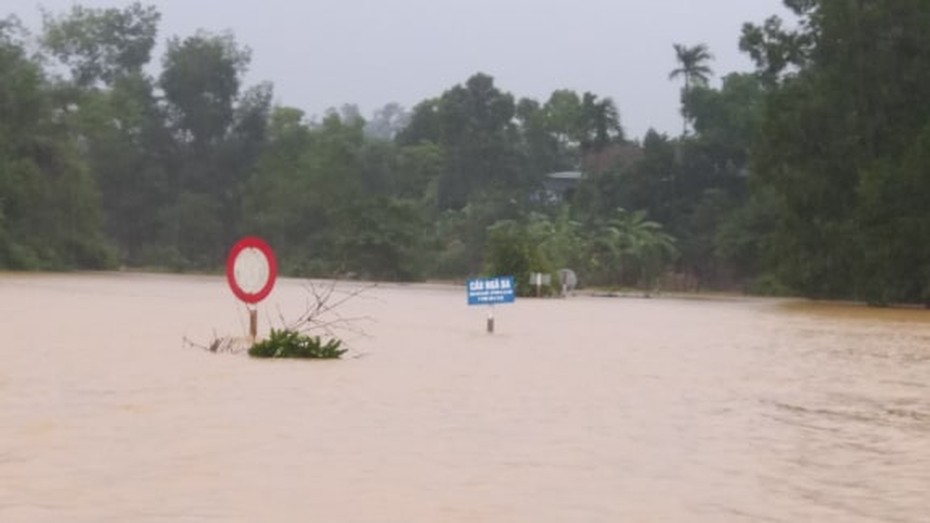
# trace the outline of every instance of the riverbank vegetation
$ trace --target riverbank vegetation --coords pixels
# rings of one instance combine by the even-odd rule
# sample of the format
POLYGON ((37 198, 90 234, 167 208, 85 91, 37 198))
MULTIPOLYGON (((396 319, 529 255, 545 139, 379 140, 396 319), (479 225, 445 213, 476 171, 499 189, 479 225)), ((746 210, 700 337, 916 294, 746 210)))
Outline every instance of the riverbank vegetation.
POLYGON ((930 10, 916 0, 887 3, 785 0, 796 17, 748 24, 733 39, 756 62, 756 72, 713 75, 711 50, 702 45, 668 44, 679 65, 669 76, 681 84, 682 135, 627 136, 621 124, 620 102, 589 92, 558 90, 542 101, 518 96, 480 72, 407 110, 390 103, 365 120, 354 106, 345 106, 314 121, 297 108, 273 104, 273 84, 242 85, 251 54, 232 34, 206 32, 170 37, 159 67, 152 65, 161 14, 141 3, 119 8, 47 13, 42 29, 31 35, 12 16, 0 21, 0 269, 160 267, 178 271, 219 269, 229 246, 242 234, 260 234, 276 248, 283 273, 295 276, 353 276, 384 280, 455 278, 501 269, 548 273, 571 266, 583 284, 681 290, 722 289, 885 302, 930 303, 930 177, 930 10))

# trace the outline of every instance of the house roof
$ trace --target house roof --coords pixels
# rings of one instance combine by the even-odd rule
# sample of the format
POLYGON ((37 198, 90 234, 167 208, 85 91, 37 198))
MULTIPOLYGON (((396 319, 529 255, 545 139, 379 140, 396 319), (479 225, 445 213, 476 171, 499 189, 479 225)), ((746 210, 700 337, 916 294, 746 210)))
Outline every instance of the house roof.
POLYGON ((583 177, 583 173, 579 171, 563 171, 561 172, 551 173, 546 175, 547 178, 555 180, 579 180, 583 177))

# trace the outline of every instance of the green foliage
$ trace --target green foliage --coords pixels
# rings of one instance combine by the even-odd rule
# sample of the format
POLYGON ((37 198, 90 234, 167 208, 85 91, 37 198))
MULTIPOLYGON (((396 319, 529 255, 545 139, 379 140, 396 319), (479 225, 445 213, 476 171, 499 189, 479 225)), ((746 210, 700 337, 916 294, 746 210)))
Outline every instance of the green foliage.
MULTIPOLYGON (((337 114, 329 115, 320 127, 313 129, 304 121, 301 112, 292 109, 279 108, 272 115, 268 142, 258 163, 258 168, 249 180, 245 205, 248 216, 246 226, 267 238, 278 247, 282 267, 293 267, 308 275, 323 276, 339 273, 379 279, 406 280, 418 278, 425 269, 423 251, 425 220, 423 210, 418 202, 382 195, 389 183, 381 169, 372 169, 361 121, 345 121, 337 114)), ((380 161, 391 165, 394 155, 393 149, 382 149, 380 161)))
POLYGON ((588 284, 652 287, 666 271, 712 286, 779 294, 790 290, 817 297, 859 298, 878 305, 900 301, 930 303, 929 184, 924 178, 930 166, 930 12, 922 1, 866 2, 796 0, 784 2, 799 18, 794 28, 777 18, 744 26, 740 46, 757 64, 756 73, 724 75, 720 86, 712 86, 708 47, 674 44, 677 66, 669 76, 685 80, 680 104, 686 131, 674 138, 651 131, 639 142, 626 142, 615 102, 588 92, 559 89, 543 100, 515 97, 480 72, 406 111, 396 104, 386 105, 367 123, 352 105, 313 121, 294 108, 274 107, 272 85, 243 86, 251 53, 228 33, 170 37, 159 71, 148 76, 160 15, 154 7, 134 3, 122 8, 74 8, 58 16, 46 12, 40 59, 13 18, 0 23, 0 268, 107 268, 118 264, 176 269, 218 269, 230 244, 242 234, 261 234, 276 248, 281 268, 292 274, 390 279, 457 278, 483 271, 517 276, 521 293, 528 293, 528 273, 570 267, 588 284), (546 174, 569 170, 583 172, 581 185, 552 197, 546 174))
POLYGON ((566 167, 573 167, 581 164, 586 153, 604 150, 611 142, 623 142, 623 132, 619 119, 619 113, 612 99, 606 98, 599 100, 597 95, 586 91, 580 97, 575 91, 564 89, 554 91, 545 105, 541 108, 546 130, 556 141, 560 155, 572 157, 574 164, 566 167))
POLYGON ((758 190, 747 201, 724 216, 720 222, 714 237, 714 257, 729 268, 732 276, 739 280, 750 279, 764 272, 766 251, 775 221, 776 205, 771 191, 758 190))
POLYGON ((163 128, 152 80, 138 73, 118 77, 110 90, 89 91, 76 95, 73 99, 76 109, 71 121, 85 148, 84 158, 100 192, 104 231, 119 248, 120 262, 127 264, 142 264, 151 261, 143 256, 168 225, 161 220, 161 210, 170 204, 173 190, 166 160, 170 154, 170 134, 163 128))
POLYGON ((384 198, 374 198, 355 202, 341 210, 342 214, 337 217, 338 228, 335 232, 335 249, 343 264, 343 269, 368 279, 402 281, 416 280, 422 276, 425 262, 422 258, 423 239, 420 233, 424 228, 419 210, 414 203, 384 198))
POLYGON ((60 121, 54 108, 51 87, 37 62, 26 55, 24 44, 18 38, 19 28, 9 20, 0 23, 0 112, 4 115, 0 122, 0 267, 23 269, 105 268, 112 266, 113 257, 101 231, 101 215, 97 188, 86 167, 76 139, 70 134, 68 125, 60 121))
POLYGON ((169 41, 158 83, 164 92, 165 109, 164 124, 171 132, 171 152, 167 162, 172 172, 166 203, 161 206, 163 225, 162 240, 176 248, 190 268, 209 269, 221 265, 226 250, 243 232, 243 204, 245 188, 258 163, 266 142, 266 132, 272 97, 270 84, 241 90, 241 79, 249 62, 250 54, 247 48, 239 46, 231 34, 216 35, 202 31, 186 39, 174 38, 169 41))
POLYGON ((746 293, 752 295, 759 296, 782 297, 792 295, 791 289, 782 284, 777 277, 771 274, 765 274, 755 277, 749 280, 746 286, 746 293))
POLYGON ((215 35, 205 32, 201 32, 194 36, 183 39, 175 38, 169 40, 166 54, 163 60, 163 71, 159 82, 172 109, 173 124, 179 132, 187 133, 196 148, 204 148, 222 136, 233 121, 234 115, 233 104, 239 92, 241 75, 245 70, 250 60, 250 51, 238 46, 231 34, 215 35))
POLYGON ((678 254, 674 238, 666 233, 661 224, 647 219, 645 211, 628 212, 619 207, 609 219, 596 222, 595 234, 591 239, 588 255, 590 279, 600 284, 615 285, 637 285, 647 289, 652 288, 669 263, 673 261, 678 254))
POLYGON ((561 268, 573 268, 587 285, 654 287, 659 276, 663 274, 678 255, 674 239, 656 222, 648 220, 642 211, 631 213, 617 208, 609 219, 583 224, 570 219, 568 208, 562 208, 554 217, 534 212, 519 220, 502 220, 489 227, 485 256, 485 273, 497 275, 515 275, 518 295, 535 295, 535 289, 529 285, 530 273, 552 274, 552 286, 557 291, 558 279, 554 273, 561 268))
POLYGON ((509 190, 519 185, 521 174, 519 167, 519 143, 514 121, 516 107, 513 95, 503 92, 496 87, 492 77, 478 73, 464 83, 447 90, 438 100, 421 103, 414 111, 408 131, 401 133, 400 142, 406 145, 432 143, 441 146, 444 151, 445 166, 437 181, 437 203, 440 210, 461 210, 475 195, 491 190, 509 190))
POLYGON ((530 283, 530 277, 532 273, 543 273, 548 274, 552 272, 547 262, 543 257, 538 245, 533 240, 527 227, 511 220, 505 220, 496 223, 488 229, 488 238, 485 253, 485 273, 491 275, 504 275, 513 276, 516 281, 516 292, 518 296, 530 296, 535 295, 535 290, 530 283))
POLYGON ((98 9, 74 5, 67 16, 56 16, 45 11, 43 43, 50 52, 71 70, 74 83, 83 88, 94 86, 98 81, 111 86, 122 76, 138 74, 149 61, 157 32, 157 26, 161 16, 154 6, 144 6, 137 1, 121 10, 116 8, 98 9))
POLYGON ((762 27, 746 25, 741 45, 755 61, 769 91, 760 136, 752 155, 757 184, 776 195, 777 220, 770 239, 769 262, 779 279, 797 291, 816 297, 859 298, 878 305, 896 302, 930 302, 927 286, 930 265, 925 248, 927 228, 924 202, 930 197, 930 186, 923 182, 925 133, 930 117, 930 71, 926 66, 930 54, 930 13, 923 2, 911 0, 882 4, 827 0, 791 3, 801 19, 797 29, 786 29, 780 20, 772 17, 762 27))
POLYGON ((547 260, 550 267, 557 270, 570 267, 581 268, 584 263, 584 252, 588 244, 582 224, 571 217, 569 206, 562 206, 552 218, 540 213, 530 213, 527 234, 538 247, 543 259, 547 260))
POLYGON ((420 144, 402 147, 397 150, 396 161, 396 168, 392 174, 391 193, 401 198, 421 201, 425 204, 435 206, 437 202, 437 196, 436 192, 437 182, 443 173, 445 162, 445 153, 443 148, 431 142, 426 142, 420 144))
POLYGON ((258 358, 284 358, 307 359, 338 359, 348 351, 341 348, 342 340, 332 339, 323 342, 319 336, 310 336, 293 330, 283 329, 278 330, 272 329, 269 338, 256 343, 248 351, 250 356, 258 358))
MULTIPOLYGON (((734 74, 724 76, 721 89, 699 86, 691 89, 683 98, 683 110, 693 121, 697 142, 705 149, 713 164, 714 173, 718 176, 734 175, 747 166, 749 153, 757 137, 765 99, 764 87, 758 76, 751 74, 734 74)), ((720 180, 720 186, 727 180, 720 180)))

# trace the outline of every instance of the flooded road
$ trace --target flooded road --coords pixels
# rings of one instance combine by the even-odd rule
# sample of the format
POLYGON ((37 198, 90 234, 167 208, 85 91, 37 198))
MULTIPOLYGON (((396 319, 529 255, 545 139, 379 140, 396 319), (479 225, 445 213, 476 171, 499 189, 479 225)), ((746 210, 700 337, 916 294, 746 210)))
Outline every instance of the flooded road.
MULTIPOLYGON (((435 286, 379 286, 339 309, 345 316, 369 318, 360 324, 369 337, 352 339, 352 359, 334 362, 254 361, 243 355, 212 354, 183 344, 184 337, 207 342, 215 335, 244 334, 248 318, 221 278, 115 274, 107 275, 0 275, 0 522, 250 522, 261 521, 408 522, 798 522, 925 522, 930 516, 930 313, 797 304, 763 300, 625 299, 578 297, 566 300, 522 300, 496 309, 497 334, 484 333, 486 309, 466 307, 464 289, 435 286)), ((303 313, 306 297, 301 281, 283 280, 259 310, 263 325, 303 313)))

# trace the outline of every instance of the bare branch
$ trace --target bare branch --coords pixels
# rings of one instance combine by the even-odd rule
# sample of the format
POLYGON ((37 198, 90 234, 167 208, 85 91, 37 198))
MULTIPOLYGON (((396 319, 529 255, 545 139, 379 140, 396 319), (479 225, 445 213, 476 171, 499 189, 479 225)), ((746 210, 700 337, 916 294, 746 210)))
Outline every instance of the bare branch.
MULTIPOLYGON (((356 339, 370 337, 360 324, 374 320, 368 316, 345 316, 337 310, 351 300, 364 297, 365 293, 377 287, 377 282, 346 290, 338 289, 336 281, 318 282, 309 281, 303 287, 307 295, 303 311, 293 322, 289 322, 280 306, 276 307, 274 313, 277 317, 277 322, 281 329, 297 331, 306 334, 313 334, 331 338, 340 339, 345 347, 350 347, 348 337, 356 339)), ((201 349, 211 352, 236 354, 248 351, 249 343, 244 339, 220 337, 216 333, 208 345, 198 344, 185 337, 184 342, 185 346, 201 349)))

